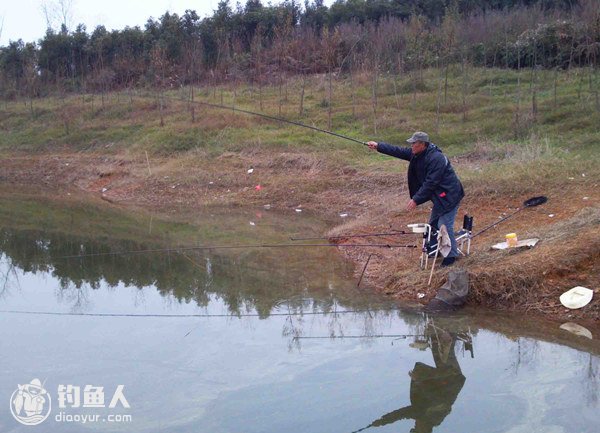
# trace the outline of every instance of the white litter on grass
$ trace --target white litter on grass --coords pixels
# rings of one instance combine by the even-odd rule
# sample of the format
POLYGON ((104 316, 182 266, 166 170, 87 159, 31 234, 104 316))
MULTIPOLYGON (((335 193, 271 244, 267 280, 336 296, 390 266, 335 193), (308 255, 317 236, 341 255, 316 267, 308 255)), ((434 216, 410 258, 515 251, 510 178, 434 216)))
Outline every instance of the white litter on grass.
POLYGON ((425 297, 425 294, 423 293, 418 293, 417 296, 418 299, 421 299, 425 297))
POLYGON ((210 180, 209 185, 213 185, 215 183, 211 181, 210 180))
POLYGON ((247 170, 248 175, 249 174, 252 174, 254 170, 255 169, 251 168, 247 170))
POLYGON ((576 286, 561 295, 559 299, 562 305, 570 309, 576 309, 581 308, 587 305, 592 299, 594 293, 591 289, 584 287, 580 286, 576 286))
POLYGON ((583 200, 589 200, 589 197, 585 196, 587 197, 583 197, 583 200))
POLYGON ((346 218, 348 215, 348 213, 342 213, 338 215, 342 218, 346 218))
POLYGON ((108 191, 108 188, 102 188, 102 193, 106 193, 104 192, 108 191))
POLYGON ((270 204, 266 204, 262 207, 266 210, 267 210, 271 209, 271 205, 270 204))
POLYGON ((499 250, 513 249, 522 248, 531 248, 535 246, 539 241, 539 239, 537 238, 530 238, 532 239, 519 240, 517 244, 517 247, 509 247, 507 243, 508 242, 503 242, 496 244, 492 246, 492 249, 499 250))
POLYGON ((299 213, 302 212, 302 209, 300 209, 296 208, 295 211, 295 212, 299 213))
POLYGON ((556 214, 549 214, 548 217, 553 218, 555 215, 556 214))
POLYGON ((581 176, 583 177, 586 177, 586 174, 584 173, 583 172, 581 176))
POLYGON ((252 221, 251 221, 248 223, 252 226, 255 226, 255 223, 252 221))
POLYGON ((569 180, 573 180, 576 178, 572 177, 568 177, 569 180))

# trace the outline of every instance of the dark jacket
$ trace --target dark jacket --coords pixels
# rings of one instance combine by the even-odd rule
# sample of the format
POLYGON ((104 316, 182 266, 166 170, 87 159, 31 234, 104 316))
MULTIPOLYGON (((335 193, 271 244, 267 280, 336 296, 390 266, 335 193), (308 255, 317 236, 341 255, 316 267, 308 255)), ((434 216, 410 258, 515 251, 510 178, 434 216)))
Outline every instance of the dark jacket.
POLYGON ((409 161, 408 176, 408 182, 410 197, 419 205, 432 199, 434 207, 433 211, 440 214, 446 213, 456 207, 464 196, 464 189, 449 160, 436 145, 430 143, 426 150, 417 155, 413 155, 410 147, 400 147, 381 142, 377 146, 378 152, 409 161))

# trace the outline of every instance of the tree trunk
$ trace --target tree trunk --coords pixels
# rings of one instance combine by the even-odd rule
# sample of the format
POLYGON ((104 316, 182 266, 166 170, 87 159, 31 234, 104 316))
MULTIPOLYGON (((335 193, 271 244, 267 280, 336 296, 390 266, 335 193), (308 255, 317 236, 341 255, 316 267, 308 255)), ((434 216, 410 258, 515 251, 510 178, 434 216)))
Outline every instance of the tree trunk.
POLYGON ((281 117, 282 113, 282 107, 283 87, 283 79, 281 70, 280 69, 279 76, 279 86, 278 111, 278 116, 281 117))
POLYGON ((441 99, 442 87, 443 75, 443 71, 440 67, 440 75, 438 81, 438 87, 436 109, 436 125, 435 129, 437 134, 439 132, 439 128, 441 113, 441 99))
POLYGON ((163 99, 162 90, 159 90, 159 108, 160 122, 160 126, 163 127, 164 125, 163 105, 163 99))
POLYGON ((330 66, 328 73, 328 129, 331 130, 332 126, 332 77, 331 68, 330 66))
POLYGON ((398 93, 397 91, 396 74, 392 75, 392 80, 394 91, 396 106, 399 111, 401 108, 401 106, 398 93))
MULTIPOLYGON (((596 107, 596 109, 599 113, 600 111, 600 96, 598 88, 598 86, 594 86, 594 92, 596 107)), ((594 76, 596 76, 596 69, 598 69, 594 67, 594 76)))
POLYGON ((600 111, 600 103, 598 91, 598 86, 594 86, 595 68, 595 60, 594 63, 590 57, 589 62, 589 90, 595 101, 595 106, 596 110, 600 111))
POLYGON ((233 94, 232 107, 232 111, 235 112, 235 108, 237 96, 237 82, 238 81, 234 80, 233 89, 233 94))
POLYGON ((446 63, 445 69, 445 73, 444 92, 444 106, 447 102, 448 84, 448 75, 449 65, 450 64, 446 63))
POLYGON ((263 104, 262 85, 262 80, 260 76, 259 77, 258 81, 259 87, 259 106, 261 111, 263 111, 263 104))
POLYGON ((416 74, 414 70, 412 71, 411 72, 412 79, 413 95, 413 104, 416 104, 417 98, 417 91, 416 74))
POLYGON ((557 91, 558 71, 558 67, 556 67, 554 73, 553 93, 553 104, 554 108, 557 108, 557 91))
POLYGON ((131 85, 129 85, 127 89, 128 91, 129 97, 130 111, 133 112, 133 94, 131 85))
POLYGON ((467 82, 468 79, 467 74, 467 64, 466 59, 467 58, 463 57, 462 66, 463 77, 462 90, 462 106, 463 112, 462 121, 465 122, 467 121, 467 102, 466 98, 467 90, 468 83, 467 82))
POLYGON ((195 123, 195 109, 194 92, 194 88, 193 84, 191 85, 190 86, 190 107, 191 119, 192 123, 195 123))
POLYGON ((537 99, 537 88, 538 74, 537 69, 534 64, 534 70, 532 88, 532 118, 534 122, 536 121, 537 117, 538 110, 537 99))
POLYGON ((353 70, 351 69, 349 74, 351 91, 352 109, 352 117, 356 119, 355 96, 355 89, 353 77, 353 70))
POLYGON ((583 83, 585 79, 584 76, 584 74, 578 69, 576 73, 579 77, 577 88, 577 92, 578 98, 580 101, 582 97, 582 93, 583 83))
POLYGON ((378 77, 378 73, 379 67, 377 63, 373 74, 372 85, 372 96, 373 118, 373 124, 374 134, 377 134, 377 110, 378 102, 377 97, 378 77))
POLYGON ((517 48, 517 99, 516 103, 515 124, 515 132, 516 138, 520 136, 521 131, 520 130, 520 114, 521 92, 521 77, 520 56, 520 52, 517 48))
POLYGON ((301 117, 303 116, 304 108, 304 98, 305 92, 306 78, 306 74, 302 73, 302 82, 300 100, 299 112, 299 116, 301 117))

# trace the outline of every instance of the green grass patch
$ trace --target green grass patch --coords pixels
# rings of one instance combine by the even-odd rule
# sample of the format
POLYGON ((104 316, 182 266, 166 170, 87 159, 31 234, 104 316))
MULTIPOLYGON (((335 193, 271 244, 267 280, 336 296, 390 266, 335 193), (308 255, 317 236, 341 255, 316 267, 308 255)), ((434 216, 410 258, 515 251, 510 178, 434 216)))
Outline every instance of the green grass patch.
MULTIPOLYGON (((530 70, 479 69, 468 67, 466 83, 459 64, 449 67, 447 84, 443 70, 422 70, 422 79, 408 73, 397 76, 380 74, 376 90, 370 73, 334 78, 332 92, 332 128, 335 132, 365 141, 372 139, 402 145, 414 130, 427 130, 434 142, 452 156, 473 152, 482 141, 498 147, 500 155, 505 143, 516 138, 527 141, 531 134, 549 138, 554 146, 574 152, 585 151, 595 157, 594 147, 600 140, 600 114, 595 102, 594 88, 589 86, 589 71, 584 69, 567 72, 539 71, 533 76, 530 70), (533 114, 532 89, 536 90, 537 115, 533 114)), ((113 93, 104 95, 104 106, 99 95, 74 95, 63 98, 49 97, 33 100, 33 115, 28 101, 0 103, 0 150, 48 151, 55 148, 88 151, 146 150, 150 153, 167 156, 199 151, 210 158, 229 152, 254 150, 319 152, 319 158, 352 165, 366 165, 373 155, 358 144, 309 130, 227 110, 194 106, 194 122, 186 97, 190 89, 165 92, 162 115, 163 127, 156 92, 113 93)), ((283 88, 282 100, 277 85, 263 87, 260 108, 258 87, 240 84, 220 86, 216 89, 205 87, 195 89, 195 101, 229 105, 274 116, 280 116, 326 130, 328 122, 328 84, 326 76, 316 75, 306 79, 303 116, 299 115, 302 78, 290 78, 283 88)), ((593 75, 592 84, 597 83, 598 77, 593 75)))

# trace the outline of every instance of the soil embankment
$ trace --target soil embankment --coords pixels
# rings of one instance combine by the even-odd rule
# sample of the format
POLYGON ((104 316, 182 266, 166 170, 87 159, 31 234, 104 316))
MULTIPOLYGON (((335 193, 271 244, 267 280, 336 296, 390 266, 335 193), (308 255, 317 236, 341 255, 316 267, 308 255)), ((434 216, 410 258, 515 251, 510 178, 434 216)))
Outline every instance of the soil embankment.
MULTIPOLYGON (((9 188, 22 186, 51 188, 57 197, 81 193, 104 200, 108 206, 123 206, 168 213, 184 212, 212 206, 266 206, 284 212, 300 209, 320 215, 337 225, 328 235, 363 234, 406 229, 406 224, 427 221, 429 209, 425 207, 411 213, 403 212, 407 197, 403 164, 396 173, 377 171, 373 172, 324 162, 309 154, 293 153, 264 154, 224 153, 214 160, 171 158, 134 159, 126 155, 104 155, 85 153, 12 154, 1 158, 0 183, 9 188)), ((534 313, 561 320, 577 320, 584 323, 600 319, 600 302, 596 296, 588 306, 579 310, 566 310, 557 299, 562 292, 578 284, 600 290, 600 195, 592 178, 568 179, 564 183, 532 184, 512 186, 501 185, 494 191, 486 181, 466 181, 467 196, 462 204, 458 220, 466 213, 474 216, 477 230, 516 210, 524 200, 534 195, 547 195, 550 199, 546 205, 525 210, 503 224, 474 239, 471 256, 461 259, 457 265, 468 269, 471 280, 470 303, 498 309, 534 313), (501 241, 507 232, 517 232, 521 238, 538 237, 541 241, 534 249, 522 251, 490 252, 490 245, 501 241)), ((419 269, 420 249, 374 248, 342 248, 342 252, 356 263, 356 272, 360 273, 367 258, 372 256, 363 278, 376 288, 399 300, 426 303, 445 279, 446 269, 437 269, 431 286, 427 286, 429 271, 419 269)), ((415 236, 382 236, 361 239, 361 243, 384 244, 417 244, 421 241, 415 236)), ((453 161, 459 171, 469 168, 474 162, 466 158, 453 161)), ((335 241, 348 244, 355 241, 351 238, 342 238, 335 241)))

